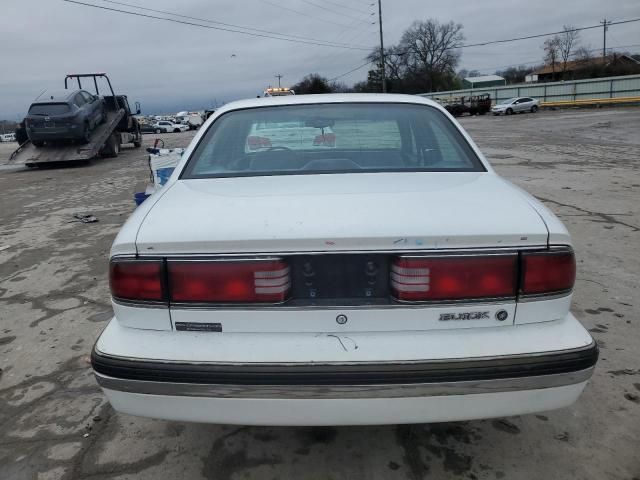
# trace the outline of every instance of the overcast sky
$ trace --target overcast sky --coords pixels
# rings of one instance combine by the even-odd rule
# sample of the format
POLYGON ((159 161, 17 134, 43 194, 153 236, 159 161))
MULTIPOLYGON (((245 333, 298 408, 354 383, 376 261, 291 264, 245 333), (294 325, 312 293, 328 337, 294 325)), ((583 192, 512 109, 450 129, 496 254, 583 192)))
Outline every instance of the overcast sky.
MULTIPOLYGON (((22 117, 30 102, 45 88, 61 88, 65 73, 107 71, 118 93, 127 93, 131 101, 141 101, 144 113, 174 112, 185 109, 203 109, 239 98, 254 97, 270 84, 277 84, 276 74, 281 73, 283 85, 293 84, 307 73, 316 72, 329 78, 338 76, 362 64, 368 51, 296 43, 180 24, 87 7, 58 0, 0 0, 0 119, 22 117)), ((620 20, 640 17, 640 0, 546 0, 526 1, 504 0, 383 0, 383 21, 386 45, 395 44, 412 21, 433 18, 443 22, 451 20, 463 23, 467 44, 560 30, 563 24, 578 26, 596 25, 603 18, 620 20)), ((368 0, 118 0, 122 2, 199 18, 302 37, 347 44, 357 47, 374 47, 378 41, 377 25, 369 24, 377 19, 368 0)), ((460 68, 475 69, 487 74, 513 64, 529 64, 542 60, 541 38, 504 44, 463 49, 460 68)), ((608 46, 631 46, 623 50, 640 51, 640 26, 640 22, 609 27, 608 46)), ((602 48, 602 28, 581 32, 581 43, 591 48, 602 48)), ((340 78, 348 84, 366 79, 367 67, 340 78)), ((136 9, 98 0, 78 0, 83 2, 132 11, 136 9)))

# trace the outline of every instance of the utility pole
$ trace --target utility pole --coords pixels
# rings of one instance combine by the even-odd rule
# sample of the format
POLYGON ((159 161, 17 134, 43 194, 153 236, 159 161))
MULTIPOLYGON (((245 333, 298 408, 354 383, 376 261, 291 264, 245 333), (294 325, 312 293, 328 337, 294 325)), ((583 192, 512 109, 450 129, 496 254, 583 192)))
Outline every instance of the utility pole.
POLYGON ((602 56, 604 60, 606 57, 606 34, 608 29, 608 25, 612 23, 611 21, 607 21, 606 17, 604 20, 600 22, 603 26, 603 47, 602 56))
POLYGON ((281 79, 283 76, 282 74, 278 74, 274 76, 277 78, 278 78, 278 88, 282 87, 281 86, 281 79))
POLYGON ((385 63, 384 47, 383 38, 382 15, 381 0, 378 0, 379 25, 380 45, 380 64, 381 70, 382 90, 383 94, 387 92, 386 82, 385 63))

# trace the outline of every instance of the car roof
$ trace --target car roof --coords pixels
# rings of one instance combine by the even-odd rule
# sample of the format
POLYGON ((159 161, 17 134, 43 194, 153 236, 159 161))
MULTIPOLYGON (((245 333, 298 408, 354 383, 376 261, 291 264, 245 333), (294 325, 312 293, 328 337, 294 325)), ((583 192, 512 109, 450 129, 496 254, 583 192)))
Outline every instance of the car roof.
POLYGON ((427 105, 443 110, 439 104, 429 99, 417 95, 397 94, 367 93, 350 93, 348 94, 319 94, 278 96, 254 98, 230 102, 219 108, 215 112, 217 116, 227 111, 268 106, 287 105, 298 105, 332 103, 403 103, 427 105))
POLYGON ((77 89, 69 90, 71 89, 63 90, 65 89, 55 90, 46 90, 42 93, 35 99, 33 103, 41 103, 62 102, 66 102, 73 98, 76 94, 83 90, 77 89))

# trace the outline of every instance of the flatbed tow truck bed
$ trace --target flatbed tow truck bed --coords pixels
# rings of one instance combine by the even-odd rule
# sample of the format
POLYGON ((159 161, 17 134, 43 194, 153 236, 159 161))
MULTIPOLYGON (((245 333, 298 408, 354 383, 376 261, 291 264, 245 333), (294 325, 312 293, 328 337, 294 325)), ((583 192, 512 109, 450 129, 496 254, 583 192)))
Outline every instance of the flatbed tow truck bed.
POLYGON ((96 157, 109 138, 117 128, 118 124, 125 114, 125 109, 119 109, 118 111, 107 111, 107 119, 104 123, 99 125, 92 133, 89 143, 85 144, 74 143, 64 144, 46 144, 45 146, 36 148, 29 140, 18 147, 10 156, 7 165, 18 165, 23 164, 29 167, 37 166, 49 163, 66 162, 64 163, 77 162, 85 162, 96 157))

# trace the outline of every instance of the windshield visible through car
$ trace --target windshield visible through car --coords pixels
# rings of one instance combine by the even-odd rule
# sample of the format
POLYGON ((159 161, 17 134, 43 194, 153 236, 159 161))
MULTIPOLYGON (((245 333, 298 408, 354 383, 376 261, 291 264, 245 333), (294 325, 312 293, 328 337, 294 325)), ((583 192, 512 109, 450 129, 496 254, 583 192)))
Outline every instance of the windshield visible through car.
POLYGON ((484 171, 483 166, 468 143, 454 125, 436 108, 421 105, 382 103, 338 103, 263 107, 232 111, 224 114, 213 123, 191 156, 181 178, 196 178, 323 173, 395 171, 484 171))
POLYGON ((517 100, 517 98, 511 98, 506 100, 505 100, 501 102, 500 101, 500 105, 507 105, 511 104, 517 100))
POLYGON ((49 116, 67 114, 70 110, 68 104, 64 103, 47 103, 45 104, 33 104, 30 108, 28 114, 33 115, 38 115, 49 116))

